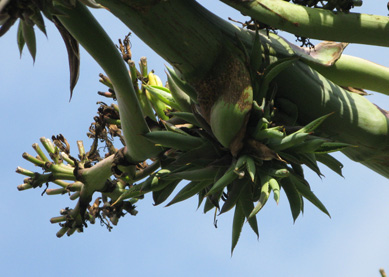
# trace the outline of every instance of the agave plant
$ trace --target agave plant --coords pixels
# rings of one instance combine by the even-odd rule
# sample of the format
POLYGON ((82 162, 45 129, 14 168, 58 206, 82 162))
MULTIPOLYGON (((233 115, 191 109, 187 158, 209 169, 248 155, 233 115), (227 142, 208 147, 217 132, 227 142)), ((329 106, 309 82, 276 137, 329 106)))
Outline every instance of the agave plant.
MULTIPOLYGON (((271 196, 278 203, 282 190, 287 195, 294 221, 302 211, 304 198, 328 215, 328 211, 312 191, 304 175, 304 166, 321 176, 318 162, 341 175, 342 164, 328 153, 340 151, 389 178, 388 155, 388 117, 386 112, 372 104, 362 96, 361 89, 369 89, 388 94, 388 69, 363 60, 341 54, 349 42, 387 45, 388 41, 378 35, 383 31, 378 27, 389 20, 385 17, 366 18, 360 15, 358 28, 365 34, 357 37, 341 33, 342 43, 326 42, 306 48, 296 46, 268 30, 269 26, 285 29, 300 36, 338 40, 339 26, 349 26, 358 20, 348 10, 359 1, 294 1, 295 5, 284 1, 222 1, 251 16, 254 23, 246 23, 242 29, 213 15, 194 1, 108 1, 86 2, 92 7, 104 6, 127 25, 172 65, 174 69, 167 67, 167 84, 163 85, 162 80, 152 71, 148 71, 147 58, 142 58, 137 69, 132 58, 128 35, 119 45, 119 51, 86 7, 85 1, 49 1, 52 9, 44 15, 56 23, 67 42, 71 72, 71 91, 77 79, 78 56, 72 45, 81 44, 101 66, 107 76, 100 74, 100 80, 109 90, 100 94, 117 100, 117 104, 102 104, 88 134, 93 140, 92 148, 87 153, 80 141, 78 158, 71 155, 66 139, 62 135, 40 139, 50 158, 36 144, 32 145, 38 156, 23 154, 24 158, 43 169, 43 174, 20 168, 16 171, 28 177, 17 189, 22 190, 39 187, 51 181, 61 188, 45 190, 48 195, 72 192, 71 199, 79 199, 74 209, 63 209, 60 216, 52 218, 51 222, 60 224, 59 237, 79 231, 98 218, 110 228, 126 213, 137 214, 134 204, 150 192, 156 205, 163 203, 172 195, 167 206, 180 202, 197 195, 205 213, 213 209, 219 215, 233 209, 232 252, 237 243, 245 220, 258 236, 256 216, 271 196), (324 15, 334 18, 334 23, 329 25, 309 21, 305 18, 324 15), (106 144, 108 153, 102 158, 97 150, 99 140, 106 144), (108 137, 119 137, 123 147, 118 151, 108 137), (310 24, 322 29, 317 37, 310 24), (180 31, 170 31, 180 22, 180 31)), ((7 3, 0 12, 11 18, 13 4, 7 3)), ((17 42, 26 41, 29 46, 27 33, 23 31, 17 42)), ((38 0, 33 6, 38 14, 42 8, 38 0)))

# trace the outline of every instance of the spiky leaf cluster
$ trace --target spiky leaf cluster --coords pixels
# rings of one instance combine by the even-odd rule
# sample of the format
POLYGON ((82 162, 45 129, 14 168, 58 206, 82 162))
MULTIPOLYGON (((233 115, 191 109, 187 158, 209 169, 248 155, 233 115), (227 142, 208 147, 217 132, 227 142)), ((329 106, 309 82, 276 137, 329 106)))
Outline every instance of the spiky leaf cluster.
MULTIPOLYGON (((304 198, 329 215, 326 208, 314 194, 304 176, 303 165, 309 168, 321 176, 318 161, 341 175, 342 164, 327 153, 341 150, 349 145, 335 142, 315 132, 330 114, 323 116, 304 126, 300 126, 297 121, 298 109, 285 99, 275 97, 278 90, 272 80, 286 68, 297 61, 293 58, 282 59, 269 65, 265 64, 260 49, 258 36, 254 37, 253 50, 249 53, 240 41, 236 41, 244 55, 244 61, 249 77, 252 94, 249 112, 244 114, 245 119, 240 128, 232 128, 239 131, 239 147, 226 145, 221 136, 231 137, 232 132, 228 125, 221 126, 226 132, 215 133, 215 121, 207 121, 202 115, 196 98, 198 91, 177 75, 173 70, 168 68, 168 82, 166 87, 153 71, 149 71, 146 58, 141 59, 138 70, 132 60, 128 35, 118 46, 128 66, 143 114, 151 131, 144 135, 144 139, 162 147, 160 155, 138 164, 129 164, 124 157, 125 146, 121 134, 121 120, 117 106, 113 104, 109 106, 102 102, 87 136, 93 139, 90 151, 86 152, 80 141, 78 158, 71 157, 68 143, 62 135, 53 137, 54 144, 43 138, 42 142, 53 161, 51 162, 35 144, 37 158, 25 153, 24 158, 44 169, 44 175, 18 168, 18 172, 30 177, 18 189, 36 188, 50 182, 60 185, 60 189, 46 189, 48 195, 73 193, 70 198, 79 200, 74 209, 61 209, 61 216, 52 218, 51 223, 60 223, 61 229, 56 235, 72 234, 76 231, 82 231, 87 221, 94 223, 97 218, 110 229, 126 213, 137 214, 134 204, 146 194, 151 192, 155 206, 169 200, 167 206, 198 196, 198 207, 202 206, 205 213, 211 210, 217 211, 219 215, 234 209, 234 218, 232 234, 232 252, 237 243, 244 223, 246 220, 255 233, 259 234, 256 216, 272 195, 277 204, 283 190, 289 201, 294 221, 303 210, 304 198), (106 161, 111 176, 105 180, 89 177, 100 173, 88 173, 106 161), (119 151, 111 140, 117 136, 124 147, 119 151), (104 156, 99 154, 101 142, 106 152, 104 156), (102 195, 93 198, 97 192, 102 195)), ((108 92, 98 92, 103 96, 115 99, 115 92, 109 78, 101 74, 100 81, 108 87, 108 92)), ((220 110, 220 117, 232 109, 220 110)))

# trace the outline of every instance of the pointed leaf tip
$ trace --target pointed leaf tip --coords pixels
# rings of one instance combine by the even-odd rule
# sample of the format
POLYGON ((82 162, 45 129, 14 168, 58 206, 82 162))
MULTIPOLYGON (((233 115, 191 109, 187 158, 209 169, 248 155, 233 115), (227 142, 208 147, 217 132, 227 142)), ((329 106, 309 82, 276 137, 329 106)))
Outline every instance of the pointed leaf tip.
POLYGON ((22 22, 20 19, 17 32, 17 42, 19 50, 20 56, 21 58, 23 50, 25 43, 24 37, 23 35, 22 22))
POLYGON ((29 25, 29 24, 22 20, 21 19, 21 24, 23 36, 23 38, 32 57, 33 58, 33 62, 35 63, 36 51, 36 39, 34 30, 33 26, 29 25))
POLYGON ((233 254, 233 252, 239 240, 240 236, 243 226, 245 219, 245 215, 243 209, 239 201, 235 207, 235 211, 233 221, 232 239, 231 252, 231 257, 233 254))
POLYGON ((73 91, 78 81, 80 69, 80 58, 79 45, 76 39, 71 35, 57 18, 53 16, 53 21, 55 24, 62 37, 66 47, 68 55, 69 66, 70 76, 70 97, 69 101, 72 99, 73 91))

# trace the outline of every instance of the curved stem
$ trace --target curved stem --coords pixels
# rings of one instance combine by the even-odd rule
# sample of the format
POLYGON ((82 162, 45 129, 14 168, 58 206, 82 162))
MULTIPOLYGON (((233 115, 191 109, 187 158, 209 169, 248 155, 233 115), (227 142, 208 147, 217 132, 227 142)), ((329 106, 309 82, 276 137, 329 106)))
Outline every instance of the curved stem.
POLYGON ((77 1, 75 8, 70 9, 59 7, 64 14, 58 17, 61 22, 72 35, 99 64, 107 74, 113 84, 118 103, 122 129, 127 147, 127 158, 133 162, 139 162, 155 156, 160 152, 160 148, 145 140, 141 135, 150 132, 144 118, 127 69, 114 44, 100 25, 86 7, 81 4, 77 1))
POLYGON ((389 46, 389 18, 384 16, 372 15, 365 14, 336 12, 322 9, 309 8, 299 5, 294 4, 281 0, 259 0, 251 1, 219 0, 240 11, 244 14, 252 17, 275 28, 289 32, 299 36, 323 40, 357 43, 381 46, 389 46))

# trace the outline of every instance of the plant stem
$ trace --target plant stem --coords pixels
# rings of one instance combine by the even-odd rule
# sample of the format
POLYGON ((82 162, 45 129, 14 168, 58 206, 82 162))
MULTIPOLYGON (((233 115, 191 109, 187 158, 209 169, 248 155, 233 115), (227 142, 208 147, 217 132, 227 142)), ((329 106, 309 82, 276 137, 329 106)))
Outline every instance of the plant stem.
POLYGON ((222 29, 218 28, 218 24, 224 24, 224 21, 212 14, 200 5, 195 0, 186 0, 154 1, 152 5, 147 1, 140 1, 128 0, 124 1, 118 0, 98 0, 98 2, 106 7, 135 33, 150 47, 182 73, 184 74, 186 79, 198 79, 202 77, 209 71, 219 55, 223 44, 222 37, 222 29))
POLYGON ((299 109, 298 119, 300 124, 305 124, 319 117, 329 113, 336 112, 320 126, 320 131, 334 139, 357 146, 342 151, 353 160, 361 163, 374 170, 389 179, 389 120, 377 107, 362 96, 346 91, 330 81, 308 66, 301 62, 296 62, 294 65, 286 69, 278 75, 275 79, 278 88, 277 97, 282 97, 287 99, 296 104, 299 109))
POLYGON ((116 48, 114 44, 87 8, 77 1, 75 8, 69 9, 57 6, 65 14, 58 17, 61 22, 72 35, 100 65, 106 73, 113 84, 115 91, 119 107, 121 120, 121 124, 127 148, 127 160, 134 162, 138 162, 157 155, 160 151, 160 148, 143 139, 142 135, 150 131, 145 121, 140 107, 129 75, 123 60, 116 48))
POLYGON ((389 31, 388 26, 389 22, 389 18, 385 16, 371 15, 366 14, 337 12, 321 9, 309 8, 279 0, 259 0, 251 1, 219 0, 240 11, 244 14, 252 17, 259 21, 269 25, 275 28, 289 32, 299 36, 323 40, 357 43, 381 46, 389 46, 389 31))
POLYGON ((103 189, 105 185, 106 181, 112 174, 111 168, 114 159, 114 155, 112 155, 100 161, 92 167, 86 169, 82 169, 82 176, 83 180, 82 181, 85 185, 86 190, 89 191, 97 191, 103 189))
POLYGON ((329 67, 321 66, 317 64, 309 63, 310 66, 332 81, 339 85, 371 90, 389 95, 389 68, 360 58, 343 54, 338 61, 336 61, 334 65, 329 67))

